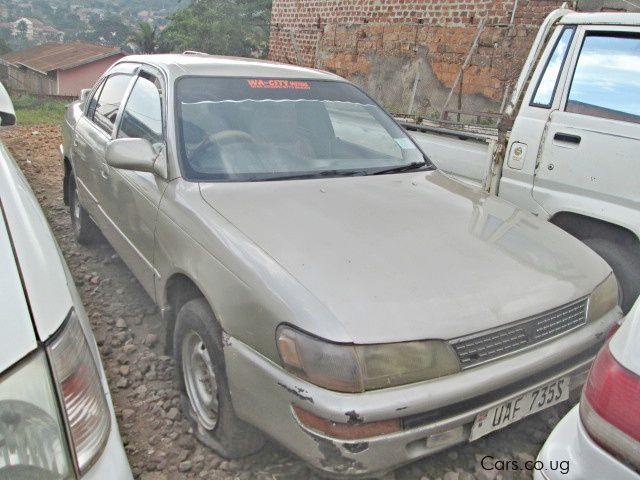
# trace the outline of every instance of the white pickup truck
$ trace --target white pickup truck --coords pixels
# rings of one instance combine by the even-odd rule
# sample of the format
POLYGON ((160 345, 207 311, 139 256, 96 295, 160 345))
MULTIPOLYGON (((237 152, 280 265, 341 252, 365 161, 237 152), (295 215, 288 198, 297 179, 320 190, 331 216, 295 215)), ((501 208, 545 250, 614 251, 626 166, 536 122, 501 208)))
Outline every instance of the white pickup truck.
POLYGON ((473 129, 456 124, 418 124, 402 122, 430 158, 440 169, 547 219, 586 243, 609 263, 619 280, 621 304, 626 312, 640 292, 640 73, 640 14, 622 13, 579 13, 561 8, 549 14, 539 31, 503 116, 495 129, 481 128, 473 129))

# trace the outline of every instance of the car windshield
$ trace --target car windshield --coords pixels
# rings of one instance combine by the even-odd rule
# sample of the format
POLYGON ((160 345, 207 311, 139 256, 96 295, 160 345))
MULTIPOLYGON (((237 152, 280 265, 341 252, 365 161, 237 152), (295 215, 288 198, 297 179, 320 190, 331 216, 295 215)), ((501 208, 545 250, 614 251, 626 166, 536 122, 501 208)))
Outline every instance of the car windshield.
POLYGON ((193 180, 216 181, 251 181, 387 173, 426 166, 424 156, 407 135, 380 107, 352 84, 336 81, 199 77, 188 77, 178 80, 176 88, 179 149, 186 177, 193 180))

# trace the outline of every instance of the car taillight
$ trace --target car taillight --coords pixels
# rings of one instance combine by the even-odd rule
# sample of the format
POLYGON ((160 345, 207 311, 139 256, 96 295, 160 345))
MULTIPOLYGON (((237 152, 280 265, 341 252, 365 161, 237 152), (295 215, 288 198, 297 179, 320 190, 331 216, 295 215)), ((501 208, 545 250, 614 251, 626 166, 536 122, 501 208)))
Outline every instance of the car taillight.
POLYGON ((93 465, 102 451, 109 435, 111 418, 98 370, 88 343, 76 314, 72 312, 63 329, 48 346, 49 356, 65 415, 76 462, 79 472, 84 473, 93 465))
POLYGON ((585 428, 594 441, 610 453, 635 470, 640 471, 640 395, 640 377, 620 365, 611 354, 608 342, 598 354, 593 364, 586 383, 580 405, 580 417, 585 428))

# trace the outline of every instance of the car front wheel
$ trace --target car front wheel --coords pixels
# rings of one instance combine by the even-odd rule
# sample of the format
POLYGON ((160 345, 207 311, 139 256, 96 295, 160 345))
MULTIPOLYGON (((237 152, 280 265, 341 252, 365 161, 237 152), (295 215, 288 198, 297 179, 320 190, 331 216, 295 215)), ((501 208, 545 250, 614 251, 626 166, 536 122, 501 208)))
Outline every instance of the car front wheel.
POLYGON ((263 436, 241 420, 234 413, 226 375, 222 339, 222 330, 206 300, 200 297, 186 302, 180 309, 177 316, 173 344, 176 361, 176 376, 181 398, 182 411, 190 422, 198 439, 217 453, 226 458, 235 458, 251 454, 260 449, 264 443, 263 436))

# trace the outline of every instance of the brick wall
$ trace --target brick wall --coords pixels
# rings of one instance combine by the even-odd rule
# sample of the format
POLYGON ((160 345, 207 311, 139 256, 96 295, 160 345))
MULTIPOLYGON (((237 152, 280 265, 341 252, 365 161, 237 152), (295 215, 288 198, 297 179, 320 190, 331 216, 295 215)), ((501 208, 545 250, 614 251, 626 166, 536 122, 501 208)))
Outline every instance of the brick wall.
MULTIPOLYGON (((470 49, 481 18, 487 17, 478 46, 463 77, 462 88, 464 108, 478 110, 497 110, 507 87, 515 82, 541 22, 548 13, 561 5, 562 0, 519 0, 514 14, 514 0, 273 0, 269 58, 278 61, 316 67, 334 72, 359 84, 391 110, 407 111, 415 79, 419 78, 416 99, 417 110, 436 112, 441 107, 470 49)), ((605 2, 588 0, 598 6, 605 2)))

